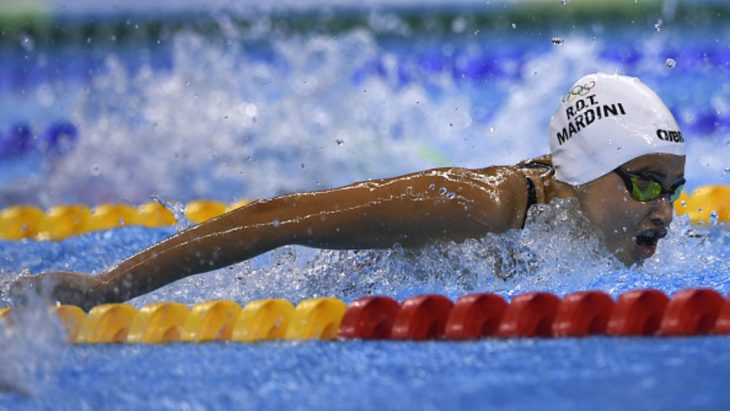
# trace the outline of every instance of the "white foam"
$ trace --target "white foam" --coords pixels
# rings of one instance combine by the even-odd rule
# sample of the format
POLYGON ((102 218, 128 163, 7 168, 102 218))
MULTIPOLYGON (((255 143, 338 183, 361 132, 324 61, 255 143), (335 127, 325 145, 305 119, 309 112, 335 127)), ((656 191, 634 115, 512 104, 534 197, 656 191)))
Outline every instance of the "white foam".
POLYGON ((39 296, 33 296, 26 307, 22 309, 17 309, 6 316, 5 321, 0 320, 0 367, 0 392, 11 392, 24 396, 36 395, 55 382, 57 370, 61 367, 65 349, 65 333, 55 315, 49 312, 47 299, 39 296))

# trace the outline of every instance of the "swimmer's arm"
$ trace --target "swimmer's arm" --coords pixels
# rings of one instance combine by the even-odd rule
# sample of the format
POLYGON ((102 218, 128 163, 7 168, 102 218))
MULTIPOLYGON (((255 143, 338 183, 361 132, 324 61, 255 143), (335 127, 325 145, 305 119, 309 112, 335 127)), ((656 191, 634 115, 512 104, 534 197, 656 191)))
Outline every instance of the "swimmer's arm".
POLYGON ((337 189, 301 194, 294 194, 255 202, 185 230, 129 258, 95 278, 87 297, 95 303, 126 300, 156 289, 181 278, 240 262, 281 246, 294 244, 323 248, 350 249, 392 247, 396 242, 405 247, 415 247, 439 240, 463 241, 468 238, 478 238, 489 232, 499 232, 521 226, 527 198, 524 176, 510 167, 493 167, 480 170, 470 170, 454 168, 439 169, 393 178, 359 183, 337 189))

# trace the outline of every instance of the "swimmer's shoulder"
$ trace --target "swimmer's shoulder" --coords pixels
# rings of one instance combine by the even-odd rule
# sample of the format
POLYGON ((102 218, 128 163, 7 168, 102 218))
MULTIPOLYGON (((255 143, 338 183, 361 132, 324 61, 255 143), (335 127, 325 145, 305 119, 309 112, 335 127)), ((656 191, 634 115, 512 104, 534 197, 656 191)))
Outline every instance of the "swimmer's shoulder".
POLYGON ((485 181, 492 182, 499 181, 503 189, 507 189, 513 194, 519 197, 521 193, 526 191, 528 195, 527 208, 533 204, 540 203, 545 203, 551 200, 555 181, 554 178, 555 171, 550 154, 540 156, 522 161, 514 165, 494 166, 473 170, 473 171, 481 176, 485 181))
POLYGON ((542 175, 544 176, 553 175, 555 170, 553 164, 552 157, 549 153, 545 155, 519 162, 514 167, 526 175, 542 175))
POLYGON ((525 179, 530 179, 531 181, 540 185, 554 176, 555 170, 553 166, 551 155, 547 154, 542 156, 522 161, 514 165, 489 166, 485 168, 470 170, 482 176, 511 176, 511 182, 518 181, 521 186, 525 179))
POLYGON ((556 179, 555 174, 556 171, 550 154, 545 155, 522 161, 516 164, 514 168, 533 184, 536 190, 536 203, 548 203, 557 198, 567 198, 575 196, 575 189, 569 185, 556 179))

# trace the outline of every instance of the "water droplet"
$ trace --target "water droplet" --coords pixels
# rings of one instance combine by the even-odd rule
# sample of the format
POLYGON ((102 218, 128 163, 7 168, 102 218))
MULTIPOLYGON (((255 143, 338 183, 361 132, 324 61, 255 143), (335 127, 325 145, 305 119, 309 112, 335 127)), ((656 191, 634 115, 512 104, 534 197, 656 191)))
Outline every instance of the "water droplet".
POLYGON ((492 133, 495 131, 495 128, 492 126, 489 127, 489 132, 492 133))
POLYGON ((656 32, 661 32, 661 27, 662 29, 663 22, 661 18, 659 18, 657 22, 657 23, 654 24, 654 28, 656 32))
POLYGON ((627 232, 628 231, 627 227, 623 226, 622 229, 623 232, 627 232))
POLYGON ((461 17, 458 17, 453 21, 451 26, 452 32, 457 33, 461 33, 466 29, 467 23, 465 19, 461 17))
POLYGON ((719 214, 716 210, 712 210, 710 214, 709 219, 710 224, 713 225, 713 226, 718 224, 719 220, 719 214))
POLYGON ((305 168, 305 163, 301 163, 301 167, 302 169, 305 168))
POLYGON ((97 176, 101 175, 100 174, 100 169, 99 165, 94 164, 91 171, 92 175, 97 176))
POLYGON ((726 168, 723 170, 725 174, 730 174, 730 168, 726 168))
POLYGON ((272 226, 276 228, 280 226, 281 224, 279 220, 278 219, 274 219, 272 222, 272 226))
POLYGON ((153 201, 159 204, 171 212, 175 218, 176 222, 174 226, 176 231, 180 231, 184 229, 189 228, 195 224, 186 216, 185 211, 186 205, 183 203, 165 199, 159 196, 153 195, 150 197, 153 201))
POLYGON ((512 29, 516 29, 517 28, 517 24, 516 23, 512 23, 511 25, 512 29))
POLYGON ((567 5, 569 2, 569 0, 561 0, 561 4, 563 5, 567 5))
POLYGON ((447 193, 447 189, 445 187, 441 187, 439 190, 439 194, 441 195, 445 195, 447 193))
POLYGON ((667 58, 665 61, 665 66, 670 69, 674 69, 676 67, 677 63, 675 59, 671 58, 667 58))
POLYGON ((455 199, 456 195, 454 192, 450 192, 446 195, 449 200, 455 199))
POLYGON ((33 39, 29 36, 25 35, 23 35, 20 40, 21 45, 26 52, 32 52, 34 49, 34 43, 33 39))
POLYGON ((431 190, 435 190, 436 189, 436 185, 435 183, 431 183, 429 186, 430 191, 431 190))
POLYGON ((338 146, 340 146, 344 144, 344 140, 340 139, 336 139, 335 141, 338 146))
POLYGON ((552 40, 552 44, 555 45, 561 45, 565 42, 564 41, 562 38, 558 37, 553 37, 552 40))

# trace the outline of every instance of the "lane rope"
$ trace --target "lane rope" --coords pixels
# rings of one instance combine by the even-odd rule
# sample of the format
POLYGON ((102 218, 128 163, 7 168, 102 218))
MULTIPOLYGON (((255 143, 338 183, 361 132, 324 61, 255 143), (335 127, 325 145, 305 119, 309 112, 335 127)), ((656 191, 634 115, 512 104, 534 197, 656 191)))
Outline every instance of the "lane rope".
MULTIPOLYGON (((0 239, 13 240, 29 239, 59 241, 77 235, 124 226, 134 225, 148 227, 161 227, 172 226, 177 222, 174 213, 157 202, 149 202, 138 206, 120 203, 103 204, 92 208, 80 204, 54 206, 46 210, 30 205, 17 205, 0 210, 0 239)), ((210 200, 196 200, 185 204, 184 214, 192 222, 197 224, 248 204, 248 199, 231 204, 210 200)))
MULTIPOLYGON (((401 303, 388 296, 369 296, 360 298, 348 304, 338 298, 314 298, 301 301, 295 306, 283 299, 264 299, 252 301, 242 307, 234 301, 220 300, 202 302, 191 307, 175 302, 159 302, 150 304, 139 310, 126 303, 98 305, 85 314, 79 307, 68 305, 50 307, 66 330, 69 342, 79 344, 117 343, 156 344, 177 342, 198 343, 217 341, 230 341, 244 343, 279 340, 381 340, 414 341, 439 340, 451 341, 490 338, 576 338, 600 335, 616 337, 667 337, 730 334, 730 300, 711 288, 694 288, 678 291, 670 297, 660 290, 641 289, 624 292, 615 301, 604 291, 578 291, 561 298, 550 292, 531 292, 514 296, 509 304, 502 296, 490 293, 477 293, 465 295, 453 302, 445 296, 436 294, 418 295, 406 299, 401 303)), ((0 325, 8 327, 23 327, 20 314, 25 308, 0 308, 0 325)))

